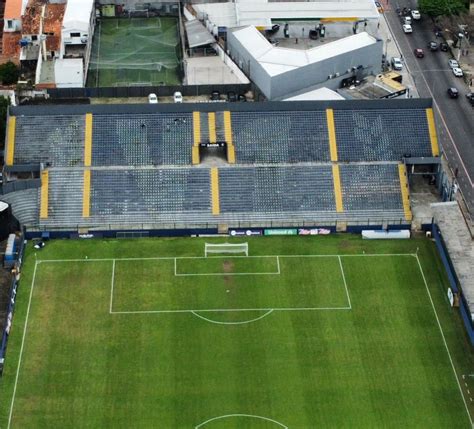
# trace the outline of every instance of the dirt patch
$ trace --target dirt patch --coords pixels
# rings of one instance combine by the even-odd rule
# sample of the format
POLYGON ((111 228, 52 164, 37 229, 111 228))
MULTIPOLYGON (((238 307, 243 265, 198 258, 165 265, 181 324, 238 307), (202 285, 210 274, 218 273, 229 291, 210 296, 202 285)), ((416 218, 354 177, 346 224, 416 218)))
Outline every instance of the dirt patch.
POLYGON ((234 271, 234 264, 232 261, 224 260, 222 264, 223 269, 224 273, 230 273, 234 271))

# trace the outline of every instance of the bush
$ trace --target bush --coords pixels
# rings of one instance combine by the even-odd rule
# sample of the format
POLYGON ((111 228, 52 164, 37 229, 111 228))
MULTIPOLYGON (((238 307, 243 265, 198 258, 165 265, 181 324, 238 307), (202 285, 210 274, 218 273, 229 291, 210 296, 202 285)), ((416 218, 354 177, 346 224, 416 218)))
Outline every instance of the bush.
POLYGON ((8 107, 10 103, 8 98, 7 98, 0 96, 0 150, 4 149, 5 134, 6 128, 6 120, 8 107))
POLYGON ((458 14, 465 10, 464 0, 419 0, 419 7, 421 11, 429 15, 434 17, 439 16, 448 16, 458 14))
POLYGON ((10 85, 16 83, 18 80, 19 72, 19 68, 12 62, 6 62, 8 63, 1 64, 0 67, 0 80, 3 85, 10 85))

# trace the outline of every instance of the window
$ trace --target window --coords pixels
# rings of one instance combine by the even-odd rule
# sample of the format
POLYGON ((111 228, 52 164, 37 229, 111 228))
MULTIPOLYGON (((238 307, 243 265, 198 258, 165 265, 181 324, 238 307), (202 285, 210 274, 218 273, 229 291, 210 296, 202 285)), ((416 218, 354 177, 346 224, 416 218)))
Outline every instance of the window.
POLYGON ((8 29, 12 29, 13 27, 13 21, 11 20, 7 20, 7 27, 8 29))
POLYGON ((72 38, 76 37, 80 37, 80 33, 70 33, 70 37, 72 38))
POLYGON ((36 35, 32 35, 31 38, 32 41, 37 41, 38 40, 38 36, 36 35))

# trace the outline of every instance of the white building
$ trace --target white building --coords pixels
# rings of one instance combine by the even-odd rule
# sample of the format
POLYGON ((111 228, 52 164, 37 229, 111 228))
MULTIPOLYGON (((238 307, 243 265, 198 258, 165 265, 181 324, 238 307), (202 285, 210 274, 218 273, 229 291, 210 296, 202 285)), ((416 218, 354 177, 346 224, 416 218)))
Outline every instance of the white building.
POLYGON ((360 33, 305 50, 277 47, 272 44, 253 26, 229 30, 227 37, 227 46, 230 56, 241 69, 259 88, 269 100, 276 100, 289 97, 295 94, 320 87, 326 87, 330 89, 336 89, 340 87, 343 80, 377 74, 381 71, 383 47, 382 41, 377 39, 365 32, 360 33))
POLYGON ((198 17, 211 22, 214 26, 231 28, 240 26, 253 25, 262 29, 270 28, 275 21, 299 21, 304 20, 308 21, 337 22, 378 21, 379 13, 373 0, 318 0, 295 2, 273 2, 266 0, 235 0, 235 2, 194 4, 194 8, 198 13, 198 17))
POLYGON ((91 44, 92 40, 95 18, 94 0, 68 0, 62 26, 62 37, 60 57, 62 58, 71 54, 73 55, 77 50, 69 48, 84 48, 87 52, 87 46, 91 44))

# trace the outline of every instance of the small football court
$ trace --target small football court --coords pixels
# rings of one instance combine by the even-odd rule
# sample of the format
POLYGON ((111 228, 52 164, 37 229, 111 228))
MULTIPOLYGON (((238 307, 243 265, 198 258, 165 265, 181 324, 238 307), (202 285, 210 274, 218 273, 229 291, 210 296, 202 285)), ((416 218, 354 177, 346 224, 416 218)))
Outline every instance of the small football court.
POLYGON ((106 87, 172 85, 180 84, 178 69, 181 56, 179 38, 178 19, 169 17, 158 17, 142 18, 132 17, 130 18, 102 18, 96 25, 93 41, 89 66, 87 83, 87 87, 106 87))

